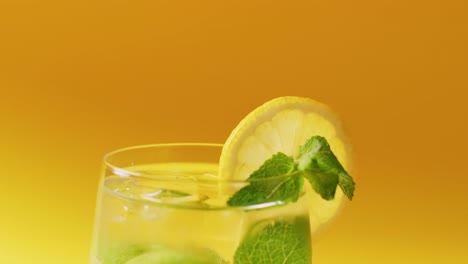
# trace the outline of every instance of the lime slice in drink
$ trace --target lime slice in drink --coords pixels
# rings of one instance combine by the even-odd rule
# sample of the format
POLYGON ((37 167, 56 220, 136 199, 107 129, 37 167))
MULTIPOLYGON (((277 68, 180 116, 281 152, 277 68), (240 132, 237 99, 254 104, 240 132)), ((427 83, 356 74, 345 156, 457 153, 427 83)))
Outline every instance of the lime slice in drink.
POLYGON ((214 253, 208 250, 186 250, 182 251, 166 248, 155 251, 152 251, 141 255, 130 260, 125 264, 225 264, 225 262, 218 256, 214 253))

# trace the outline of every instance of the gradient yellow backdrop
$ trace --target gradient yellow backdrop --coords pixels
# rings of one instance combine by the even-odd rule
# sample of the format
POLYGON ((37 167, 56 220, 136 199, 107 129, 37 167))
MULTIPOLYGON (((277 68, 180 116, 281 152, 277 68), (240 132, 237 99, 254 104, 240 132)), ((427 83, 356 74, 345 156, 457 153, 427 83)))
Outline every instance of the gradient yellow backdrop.
POLYGON ((87 263, 101 158, 105 152, 124 146, 164 142, 223 142, 237 122, 252 109, 271 98, 283 95, 305 96, 327 103, 339 113, 353 142, 357 185, 356 196, 329 230, 314 246, 314 263, 468 263, 468 170, 466 165, 468 144, 468 3, 463 0, 432 1, 382 0, 332 1, 203 0, 107 1, 1 0, 0 7, 0 263, 87 263))

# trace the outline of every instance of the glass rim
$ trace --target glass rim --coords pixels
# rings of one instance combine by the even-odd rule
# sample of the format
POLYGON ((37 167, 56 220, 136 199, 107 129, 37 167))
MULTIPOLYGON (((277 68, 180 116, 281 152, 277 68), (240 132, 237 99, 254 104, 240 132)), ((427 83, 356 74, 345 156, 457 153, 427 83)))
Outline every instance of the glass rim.
MULTIPOLYGON (((128 151, 142 149, 166 147, 207 147, 222 148, 225 144, 217 143, 204 143, 200 142, 194 143, 189 142, 185 143, 159 143, 138 145, 120 148, 114 150, 106 153, 103 158, 103 162, 105 167, 110 169, 116 176, 127 177, 135 177, 158 181, 169 181, 168 176, 174 176, 178 178, 172 180, 172 181, 176 180, 179 182, 192 182, 195 180, 184 177, 182 178, 176 176, 188 176, 190 173, 181 173, 165 171, 163 170, 150 173, 131 170, 113 164, 109 159, 113 156, 128 151)), ((298 173, 293 173, 289 174, 282 174, 265 178, 249 179, 241 179, 223 178, 219 177, 211 179, 196 179, 197 182, 206 183, 241 184, 256 182, 261 182, 272 181, 285 178, 294 177, 298 173)), ((219 160, 213 163, 219 164, 219 160)))

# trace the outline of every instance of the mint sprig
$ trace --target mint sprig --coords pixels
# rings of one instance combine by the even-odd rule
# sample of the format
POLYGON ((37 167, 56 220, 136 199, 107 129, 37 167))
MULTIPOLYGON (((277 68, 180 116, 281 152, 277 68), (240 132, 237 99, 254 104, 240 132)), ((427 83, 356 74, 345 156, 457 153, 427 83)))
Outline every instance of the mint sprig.
POLYGON ((260 168, 252 173, 248 179, 249 185, 236 192, 228 201, 228 206, 245 206, 272 201, 279 201, 288 202, 297 200, 302 190, 303 182, 303 178, 307 179, 313 188, 324 200, 333 200, 338 185, 350 201, 354 197, 355 184, 353 178, 347 173, 334 154, 325 138, 320 136, 313 136, 301 146, 299 148, 296 160, 280 152, 264 162, 260 168))

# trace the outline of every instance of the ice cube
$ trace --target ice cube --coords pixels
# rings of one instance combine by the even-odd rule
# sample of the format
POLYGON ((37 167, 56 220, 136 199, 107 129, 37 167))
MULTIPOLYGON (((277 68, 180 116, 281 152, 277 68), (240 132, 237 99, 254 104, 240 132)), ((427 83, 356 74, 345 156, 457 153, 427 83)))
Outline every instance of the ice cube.
POLYGON ((202 206, 202 202, 208 198, 207 196, 196 194, 192 194, 176 191, 164 189, 159 189, 153 192, 145 193, 140 195, 142 199, 160 204, 186 205, 202 206))

